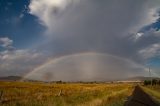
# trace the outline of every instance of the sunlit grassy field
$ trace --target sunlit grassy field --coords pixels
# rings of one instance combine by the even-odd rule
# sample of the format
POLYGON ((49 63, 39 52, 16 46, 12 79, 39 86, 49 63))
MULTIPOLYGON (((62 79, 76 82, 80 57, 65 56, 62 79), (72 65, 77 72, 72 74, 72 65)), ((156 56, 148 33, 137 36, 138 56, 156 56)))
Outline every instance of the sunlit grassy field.
POLYGON ((160 85, 156 85, 152 86, 144 86, 142 87, 144 91, 150 95, 156 100, 160 103, 160 85))
POLYGON ((125 101, 129 95, 131 95, 132 92, 134 88, 134 84, 107 84, 103 83, 97 84, 89 84, 75 83, 61 84, 47 83, 43 83, 33 82, 35 83, 29 82, 0 82, 0 93, 1 91, 2 95, 0 98, 1 103, 0 104, 2 106, 123 106, 125 101))

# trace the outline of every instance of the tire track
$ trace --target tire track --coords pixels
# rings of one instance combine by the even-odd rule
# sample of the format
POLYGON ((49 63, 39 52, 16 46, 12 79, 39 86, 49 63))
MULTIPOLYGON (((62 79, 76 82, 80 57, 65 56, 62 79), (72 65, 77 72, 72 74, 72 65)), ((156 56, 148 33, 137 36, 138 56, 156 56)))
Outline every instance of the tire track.
POLYGON ((132 95, 129 99, 125 104, 125 106, 160 106, 160 104, 159 104, 155 101, 151 98, 153 97, 151 97, 146 93, 138 86, 136 86, 134 91, 132 95))

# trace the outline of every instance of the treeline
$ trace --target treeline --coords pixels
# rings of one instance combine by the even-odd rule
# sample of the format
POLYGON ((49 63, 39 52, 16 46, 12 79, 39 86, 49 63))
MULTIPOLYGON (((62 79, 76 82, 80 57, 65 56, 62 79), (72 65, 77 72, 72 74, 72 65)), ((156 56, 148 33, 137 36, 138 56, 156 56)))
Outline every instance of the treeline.
MULTIPOLYGON (((102 83, 107 83, 105 82, 100 81, 102 82, 99 81, 93 81, 89 82, 77 81, 71 82, 73 81, 68 82, 70 81, 67 82, 63 81, 59 80, 61 81, 53 81, 49 83, 63 84, 73 83, 77 83, 88 84, 95 84, 102 83)), ((112 82, 111 81, 111 83, 112 83, 112 82)))
POLYGON ((146 80, 144 81, 144 85, 160 85, 160 78, 159 80, 157 79, 154 79, 150 80, 146 80))

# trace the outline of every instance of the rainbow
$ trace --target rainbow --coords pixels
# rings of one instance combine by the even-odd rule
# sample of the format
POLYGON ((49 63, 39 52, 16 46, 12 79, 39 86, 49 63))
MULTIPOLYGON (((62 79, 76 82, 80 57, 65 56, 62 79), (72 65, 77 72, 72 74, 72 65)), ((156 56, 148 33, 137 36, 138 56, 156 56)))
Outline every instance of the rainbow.
MULTIPOLYGON (((60 57, 52 58, 48 60, 44 63, 36 67, 28 73, 22 77, 24 78, 20 79, 23 80, 26 78, 28 78, 28 77, 42 69, 51 64, 55 64, 59 62, 60 61, 65 60, 63 59, 68 59, 72 57, 85 56, 83 55, 91 56, 89 55, 93 56, 91 55, 96 56, 108 56, 123 60, 129 62, 131 62, 137 66, 137 65, 137 64, 130 60, 124 58, 109 54, 102 53, 90 52, 86 52, 84 53, 80 53, 68 55, 65 55, 60 57)), ((139 67, 140 67, 144 69, 146 72, 147 70, 144 66, 138 65, 138 66, 139 67)))

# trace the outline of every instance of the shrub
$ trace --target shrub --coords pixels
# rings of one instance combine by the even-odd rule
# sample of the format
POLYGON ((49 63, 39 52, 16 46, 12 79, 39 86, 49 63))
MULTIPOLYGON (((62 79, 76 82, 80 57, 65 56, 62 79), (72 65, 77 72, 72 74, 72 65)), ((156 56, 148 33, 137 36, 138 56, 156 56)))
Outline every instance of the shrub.
POLYGON ((160 85, 160 80, 154 79, 153 78, 151 83, 151 80, 145 80, 144 83, 145 86, 153 84, 151 85, 160 85))

